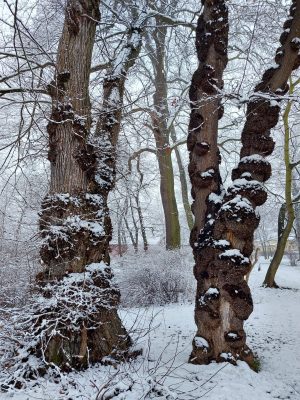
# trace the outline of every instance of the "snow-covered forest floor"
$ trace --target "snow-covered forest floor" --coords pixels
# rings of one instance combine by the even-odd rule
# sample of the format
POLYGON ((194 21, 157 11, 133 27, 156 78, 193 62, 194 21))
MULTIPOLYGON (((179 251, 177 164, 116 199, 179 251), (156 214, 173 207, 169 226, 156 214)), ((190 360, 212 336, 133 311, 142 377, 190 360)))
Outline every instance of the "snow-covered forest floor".
POLYGON ((191 342, 196 329, 193 320, 193 304, 177 304, 161 307, 152 307, 135 309, 129 308, 123 310, 121 314, 136 341, 135 346, 143 349, 143 354, 134 361, 117 367, 96 365, 84 372, 65 374, 56 382, 42 378, 37 382, 32 382, 24 389, 0 394, 1 399, 14 399, 18 400, 37 399, 51 400, 100 399, 136 400, 141 399, 177 399, 188 400, 204 398, 210 400, 235 400, 300 399, 300 321, 299 317, 300 307, 300 267, 290 267, 285 261, 278 272, 277 283, 285 289, 266 289, 261 286, 268 264, 262 257, 259 263, 261 270, 256 266, 250 278, 250 282, 255 306, 254 312, 246 323, 248 342, 259 358, 260 370, 258 374, 249 369, 244 362, 235 367, 229 364, 212 364, 208 366, 196 366, 187 363, 191 348, 191 342))

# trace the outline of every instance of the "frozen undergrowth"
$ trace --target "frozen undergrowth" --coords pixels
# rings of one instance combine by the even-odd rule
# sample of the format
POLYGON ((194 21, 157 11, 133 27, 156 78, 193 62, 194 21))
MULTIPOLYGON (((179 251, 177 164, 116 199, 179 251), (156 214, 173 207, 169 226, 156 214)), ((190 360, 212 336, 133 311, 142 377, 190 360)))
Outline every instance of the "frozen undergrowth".
POLYGON ((113 269, 120 287, 122 307, 134 307, 156 305, 162 305, 174 303, 185 303, 194 301, 196 286, 196 282, 193 275, 193 257, 189 246, 175 251, 168 251, 155 245, 146 253, 135 254, 129 252, 122 257, 116 258, 113 262, 113 269))
POLYGON ((49 400, 102 399, 130 400, 147 399, 186 400, 203 398, 210 400, 256 400, 283 399, 300 400, 300 359, 299 355, 300 337, 300 322, 298 317, 300 306, 300 268, 282 265, 277 280, 280 285, 293 289, 274 290, 261 287, 268 263, 261 262, 262 269, 258 272, 257 265, 250 279, 256 309, 247 323, 248 341, 252 348, 260 357, 261 371, 257 374, 250 370, 245 363, 239 363, 238 368, 226 363, 206 366, 197 366, 186 363, 191 350, 191 342, 195 332, 195 326, 193 320, 193 305, 186 304, 180 305, 159 306, 139 309, 124 309, 121 313, 129 329, 134 325, 136 341, 135 346, 143 348, 144 354, 130 364, 121 365, 117 369, 111 366, 93 366, 87 371, 63 375, 55 382, 42 378, 37 382, 31 382, 26 389, 13 392, 0 394, 1 400, 14 399, 18 400, 37 399, 49 400))

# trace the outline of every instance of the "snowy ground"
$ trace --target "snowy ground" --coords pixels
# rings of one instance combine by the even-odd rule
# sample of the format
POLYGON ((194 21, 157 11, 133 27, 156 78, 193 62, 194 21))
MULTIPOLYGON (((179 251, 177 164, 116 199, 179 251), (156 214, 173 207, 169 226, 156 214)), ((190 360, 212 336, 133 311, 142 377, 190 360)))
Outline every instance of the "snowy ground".
POLYGON ((261 261, 261 271, 253 271, 250 281, 255 305, 255 309, 246 326, 250 346, 260 358, 261 370, 258 374, 250 370, 244 362, 235 367, 229 364, 214 364, 207 366, 196 366, 186 363, 191 349, 191 343, 195 330, 193 319, 193 305, 174 305, 166 307, 155 307, 148 309, 123 311, 122 316, 127 322, 129 330, 134 320, 140 321, 135 325, 137 341, 136 346, 143 347, 144 354, 132 363, 115 368, 106 366, 95 366, 84 372, 65 375, 56 383, 42 379, 36 384, 20 391, 0 394, 0 399, 14 399, 18 400, 37 399, 49 400, 102 399, 133 400, 144 399, 189 400, 201 398, 211 400, 237 400, 300 399, 300 267, 290 267, 283 263, 278 274, 277 283, 289 289, 276 290, 262 288, 261 284, 268 264, 261 261))

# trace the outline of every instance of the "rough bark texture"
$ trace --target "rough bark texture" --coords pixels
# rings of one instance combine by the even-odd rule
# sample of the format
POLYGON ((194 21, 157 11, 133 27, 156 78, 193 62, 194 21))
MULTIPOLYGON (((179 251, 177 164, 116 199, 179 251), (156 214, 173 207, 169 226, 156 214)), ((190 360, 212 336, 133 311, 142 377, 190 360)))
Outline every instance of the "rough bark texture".
POLYGON ((73 367, 78 369, 87 367, 89 362, 102 361, 105 357, 122 358, 128 355, 128 349, 131 342, 117 314, 117 307, 120 295, 113 282, 113 275, 109 266, 109 246, 112 230, 107 204, 107 197, 114 184, 115 168, 115 150, 120 125, 122 98, 126 73, 132 64, 132 59, 140 47, 140 27, 133 28, 123 49, 121 65, 113 67, 113 72, 106 77, 104 84, 103 110, 96 129, 96 137, 88 140, 91 121, 90 117, 89 82, 92 52, 97 22, 100 18, 99 7, 99 0, 68 0, 66 8, 64 28, 59 45, 55 79, 49 86, 49 92, 52 98, 52 112, 48 128, 50 146, 49 155, 51 166, 51 178, 50 193, 43 201, 40 222, 41 235, 43 240, 41 255, 45 268, 36 278, 42 293, 41 305, 43 309, 35 323, 36 331, 41 338, 37 346, 38 352, 47 362, 51 362, 66 370, 73 367), (136 33, 138 37, 131 40, 136 33))
POLYGON ((195 225, 191 234, 191 244, 193 249, 198 235, 204 224, 207 207, 214 208, 214 203, 210 204, 207 197, 212 193, 221 194, 221 180, 219 170, 220 155, 217 143, 218 121, 222 116, 223 110, 218 94, 218 90, 223 88, 222 75, 227 63, 228 19, 228 12, 224 1, 204 1, 204 10, 198 21, 196 36, 196 47, 199 61, 199 65, 193 76, 190 89, 191 113, 187 143, 190 154, 189 173, 192 186, 192 196, 194 200, 192 210, 195 216, 195 225))
MULTIPOLYGON (((203 236, 209 237, 212 229, 204 230, 205 219, 209 214, 212 219, 217 210, 218 204, 213 199, 221 194, 221 181, 219 169, 220 155, 217 144, 218 128, 218 121, 222 116, 222 109, 218 91, 223 88, 222 76, 227 63, 228 25, 228 11, 225 1, 214 1, 202 1, 204 6, 202 14, 199 18, 196 33, 196 46, 199 65, 193 76, 190 89, 191 112, 187 144, 190 154, 189 173, 192 186, 192 196, 194 200, 192 210, 195 216, 195 224, 191 233, 190 242, 193 249, 196 263, 194 273, 197 280, 195 319, 198 329, 197 334, 193 342, 193 352, 190 358, 190 362, 197 363, 208 362, 212 358, 212 348, 220 347, 217 331, 215 335, 216 344, 212 342, 212 334, 217 329, 222 317, 217 314, 218 310, 202 306, 209 300, 212 304, 219 295, 217 285, 213 283, 209 265, 206 261, 209 249, 202 246, 203 236), (198 240, 201 245, 200 252, 198 248, 198 240)), ((226 304, 220 306, 224 315, 227 311, 226 304)))
MULTIPOLYGON (((276 57, 277 66, 269 69, 264 74, 262 80, 256 87, 255 92, 248 103, 246 121, 242 134, 242 146, 239 165, 232 172, 233 183, 228 189, 224 196, 208 195, 218 187, 218 179, 215 169, 215 163, 207 164, 207 153, 203 156, 203 139, 194 134, 204 122, 205 127, 205 118, 200 118, 197 124, 192 111, 189 145, 192 152, 191 166, 191 176, 195 200, 194 207, 196 219, 196 234, 200 231, 199 236, 192 236, 192 244, 197 244, 195 274, 198 282, 195 313, 198 330, 194 341, 190 361, 194 363, 207 363, 213 360, 235 362, 239 359, 245 360, 254 367, 252 354, 247 346, 243 324, 252 312, 253 306, 250 290, 244 278, 251 268, 250 258, 253 248, 253 234, 260 221, 255 208, 263 204, 268 196, 262 185, 271 176, 271 166, 264 158, 273 152, 274 143, 270 136, 270 131, 278 122, 280 107, 273 97, 277 100, 288 91, 287 81, 292 71, 299 66, 300 0, 292 2, 291 14, 284 27, 284 32, 280 39, 282 46, 277 52, 276 57), (200 143, 201 155, 203 164, 193 164, 197 138, 200 143), (202 171, 206 169, 214 169, 210 177, 203 179, 202 171), (198 188, 203 188, 205 181, 209 191, 202 190, 202 197, 198 195, 198 188)), ((205 61, 214 43, 215 50, 224 48, 226 26, 216 29, 213 24, 223 24, 227 19, 227 12, 224 2, 214 1, 204 1, 204 12, 200 19, 198 28, 199 56, 201 69, 201 56, 205 61), (208 40, 206 33, 210 28, 212 32, 208 40), (204 23, 210 19, 209 25, 204 23)), ((216 158, 217 150, 207 141, 206 150, 213 150, 216 158)), ((210 61, 209 63, 215 70, 217 64, 210 61)), ((194 75, 191 91, 195 84, 194 75)), ((202 77, 200 86, 205 82, 202 77)))

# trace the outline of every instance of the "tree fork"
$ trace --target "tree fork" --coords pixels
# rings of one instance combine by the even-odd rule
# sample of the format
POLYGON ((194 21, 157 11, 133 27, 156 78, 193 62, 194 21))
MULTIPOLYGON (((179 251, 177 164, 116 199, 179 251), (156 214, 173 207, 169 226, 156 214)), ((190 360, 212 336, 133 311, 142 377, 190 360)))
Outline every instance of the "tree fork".
MULTIPOLYGON (((250 290, 244 278, 251 268, 250 257, 253 250, 253 234, 259 223, 259 218, 255 211, 256 207, 262 205, 268 197, 262 185, 271 176, 271 166, 264 158, 273 152, 274 143, 270 135, 271 130, 278 123, 280 107, 278 101, 288 90, 287 81, 292 71, 300 66, 299 46, 300 42, 300 0, 293 0, 290 12, 290 16, 284 25, 284 32, 280 38, 281 46, 277 51, 275 60, 278 65, 267 70, 263 76, 248 104, 245 124, 242 133, 242 146, 239 165, 232 172, 233 183, 222 197, 210 196, 206 204, 203 226, 200 231, 194 252, 196 260, 195 275, 198 282, 195 313, 198 330, 193 342, 193 350, 189 361, 200 364, 208 363, 212 360, 236 363, 237 360, 245 360, 250 366, 255 367, 253 355, 247 345, 243 324, 253 310, 253 305, 250 290), (214 206, 215 215, 208 207, 212 202, 214 206)), ((216 7, 213 2, 204 2, 204 12, 211 7, 216 7)))
POLYGON ((89 93, 89 79, 93 46, 97 22, 100 18, 99 7, 99 0, 68 0, 63 31, 59 44, 55 78, 48 88, 52 101, 52 114, 48 125, 49 143, 49 159, 51 167, 50 192, 43 201, 40 219, 40 227, 42 240, 41 257, 44 264, 44 271, 38 274, 37 280, 40 296, 34 308, 33 328, 38 338, 35 351, 46 363, 55 364, 63 370, 86 368, 90 362, 102 361, 107 356, 117 359, 127 357, 131 341, 117 314, 120 296, 118 288, 114 286, 112 272, 109 266, 109 256, 108 247, 112 229, 107 204, 107 197, 114 181, 114 171, 111 167, 111 161, 114 157, 113 148, 107 143, 102 144, 107 147, 100 149, 88 141, 91 123, 89 93), (103 159, 110 164, 105 168, 103 159))

